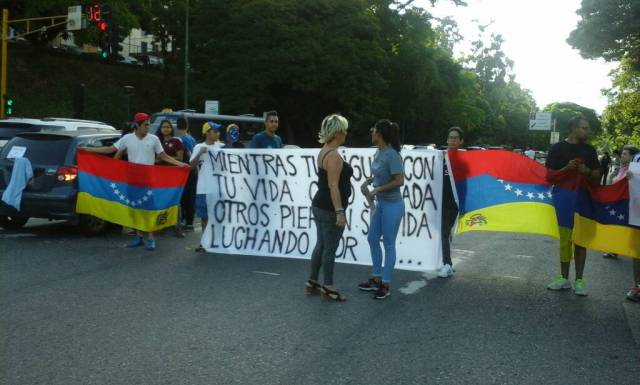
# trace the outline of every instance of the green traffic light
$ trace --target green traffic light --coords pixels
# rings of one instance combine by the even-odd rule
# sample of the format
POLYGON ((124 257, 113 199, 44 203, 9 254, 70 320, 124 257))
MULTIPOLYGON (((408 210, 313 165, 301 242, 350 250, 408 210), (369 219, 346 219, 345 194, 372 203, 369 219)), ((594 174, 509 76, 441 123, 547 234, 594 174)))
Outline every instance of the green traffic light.
POLYGON ((6 101, 6 105, 10 107, 13 106, 13 99, 7 99, 6 101))
POLYGON ((108 55, 107 51, 101 51, 100 56, 104 59, 105 59, 109 56, 108 55))
POLYGON ((12 115, 12 109, 10 108, 9 107, 6 111, 6 115, 12 115))

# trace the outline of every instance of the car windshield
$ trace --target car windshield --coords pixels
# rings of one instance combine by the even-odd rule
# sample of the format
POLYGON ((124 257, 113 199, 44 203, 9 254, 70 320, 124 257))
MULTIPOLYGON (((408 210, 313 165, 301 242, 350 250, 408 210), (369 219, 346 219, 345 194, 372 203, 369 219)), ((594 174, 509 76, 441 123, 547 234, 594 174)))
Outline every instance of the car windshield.
POLYGON ((2 158, 5 159, 14 148, 13 154, 22 154, 22 156, 28 158, 33 165, 60 165, 64 163, 67 151, 73 139, 67 136, 47 135, 33 136, 17 137, 10 141, 2 150, 2 158))

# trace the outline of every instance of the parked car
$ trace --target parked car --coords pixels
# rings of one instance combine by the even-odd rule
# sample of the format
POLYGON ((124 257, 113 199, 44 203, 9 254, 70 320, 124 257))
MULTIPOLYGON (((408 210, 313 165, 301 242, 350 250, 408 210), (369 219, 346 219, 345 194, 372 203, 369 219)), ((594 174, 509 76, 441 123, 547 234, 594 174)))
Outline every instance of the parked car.
POLYGON ((34 132, 78 131, 89 130, 103 130, 109 132, 118 132, 115 128, 103 122, 87 120, 48 117, 40 119, 28 118, 10 118, 0 119, 0 151, 8 141, 19 133, 34 132))
POLYGON ((0 227, 7 229, 20 229, 30 218, 38 218, 68 220, 80 225, 86 234, 95 235, 107 229, 109 223, 90 215, 77 214, 75 210, 78 189, 76 151, 78 147, 89 147, 110 146, 121 137, 117 132, 107 133, 95 130, 70 131, 27 133, 22 133, 11 139, 0 153, 0 196, 8 186, 15 160, 7 157, 12 149, 22 147, 21 151, 31 162, 34 176, 23 192, 20 211, 0 201, 0 227))
POLYGON ((120 63, 134 65, 142 65, 136 58, 129 56, 123 56, 121 60, 119 60, 120 63))

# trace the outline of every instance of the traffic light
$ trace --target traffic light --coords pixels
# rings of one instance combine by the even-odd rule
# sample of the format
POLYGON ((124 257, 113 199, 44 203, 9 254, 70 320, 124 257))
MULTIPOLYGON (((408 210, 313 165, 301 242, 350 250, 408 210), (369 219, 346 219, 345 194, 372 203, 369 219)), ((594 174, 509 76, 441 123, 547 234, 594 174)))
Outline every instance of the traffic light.
POLYGON ((110 46, 109 36, 108 34, 104 32, 100 32, 99 39, 99 49, 98 53, 101 59, 108 59, 110 56, 110 51, 111 53, 110 46))
POLYGON ((12 115, 13 113, 14 102, 13 98, 6 95, 5 94, 4 99, 5 115, 8 116, 12 115))
POLYGON ((113 25, 110 31, 110 39, 111 53, 114 60, 120 60, 123 58, 120 54, 123 50, 124 47, 123 42, 126 37, 127 37, 128 33, 127 29, 119 25, 113 25))

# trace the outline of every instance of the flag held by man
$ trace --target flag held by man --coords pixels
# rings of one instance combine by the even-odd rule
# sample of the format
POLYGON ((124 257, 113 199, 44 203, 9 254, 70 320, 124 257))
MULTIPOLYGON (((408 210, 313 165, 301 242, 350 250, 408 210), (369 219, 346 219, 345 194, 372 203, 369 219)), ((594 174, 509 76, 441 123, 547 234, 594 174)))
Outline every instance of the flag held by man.
POLYGON ((78 213, 89 214, 110 222, 147 232, 156 231, 163 228, 176 225, 179 215, 180 198, 189 173, 189 169, 175 166, 150 166, 121 161, 85 151, 79 150, 77 154, 79 187, 76 209, 78 213))

